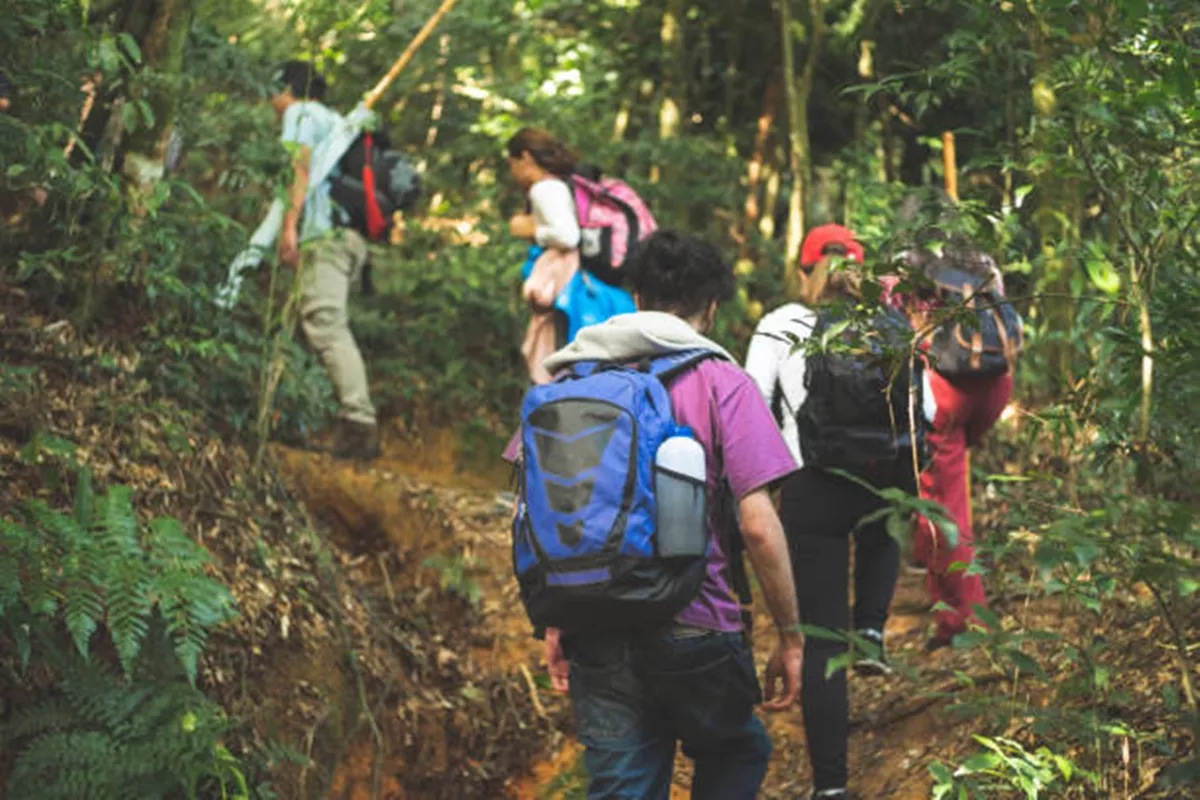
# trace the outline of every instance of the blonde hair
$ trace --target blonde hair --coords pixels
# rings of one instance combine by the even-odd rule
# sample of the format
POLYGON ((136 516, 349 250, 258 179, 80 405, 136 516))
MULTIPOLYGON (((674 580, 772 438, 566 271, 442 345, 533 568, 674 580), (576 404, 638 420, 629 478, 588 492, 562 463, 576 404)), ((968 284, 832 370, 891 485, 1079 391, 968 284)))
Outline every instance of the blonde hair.
POLYGON ((861 274, 856 263, 843 258, 837 269, 833 269, 834 258, 828 254, 822 256, 810 272, 802 273, 800 287, 800 299, 807 306, 815 306, 827 303, 839 296, 847 296, 857 299, 861 298, 861 274))

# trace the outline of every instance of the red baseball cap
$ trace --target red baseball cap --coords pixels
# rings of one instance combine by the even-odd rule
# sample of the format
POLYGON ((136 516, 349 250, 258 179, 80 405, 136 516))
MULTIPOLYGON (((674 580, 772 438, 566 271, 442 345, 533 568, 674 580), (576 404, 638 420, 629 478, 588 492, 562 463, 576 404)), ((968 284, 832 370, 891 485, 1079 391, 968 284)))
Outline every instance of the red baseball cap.
POLYGON ((842 245, 848 251, 845 257, 862 265, 865 255, 862 247, 851 230, 836 224, 825 224, 811 229, 803 241, 800 256, 800 265, 802 269, 810 269, 823 257, 825 248, 832 244, 842 245))

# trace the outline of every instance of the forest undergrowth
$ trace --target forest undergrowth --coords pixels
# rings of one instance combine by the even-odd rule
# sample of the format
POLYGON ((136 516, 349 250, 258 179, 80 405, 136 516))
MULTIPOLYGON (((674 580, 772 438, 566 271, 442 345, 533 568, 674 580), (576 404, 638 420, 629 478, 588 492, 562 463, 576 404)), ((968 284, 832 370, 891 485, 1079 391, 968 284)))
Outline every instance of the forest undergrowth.
MULTIPOLYGON (((0 119, 0 780, 6 797, 50 800, 117 796, 223 798, 580 798, 583 776, 565 699, 551 693, 511 581, 506 467, 498 459, 526 383, 518 347, 527 316, 516 289, 525 247, 505 226, 526 200, 508 176, 501 144, 522 125, 547 126, 647 199, 659 222, 715 241, 736 265, 737 295, 718 315, 713 337, 739 355, 761 315, 787 298, 800 237, 815 224, 838 222, 857 231, 875 278, 916 232, 897 212, 903 200, 940 194, 946 223, 993 254, 1026 327, 1013 404, 974 461, 975 510, 992 628, 929 656, 921 652, 929 616, 918 576, 904 575, 890 634, 900 673, 885 681, 853 681, 853 774, 868 797, 1200 797, 1200 493, 1200 297, 1199 14, 1192 0, 1048 0, 1044 2, 789 0, 747 5, 720 0, 461 0, 380 101, 379 122, 423 174, 425 194, 388 243, 372 246, 374 295, 356 295, 349 310, 385 426, 385 457, 363 469, 306 449, 323 441, 336 403, 323 368, 278 312, 289 277, 271 257, 228 310, 214 305, 218 288, 272 195, 292 178, 267 95, 276 64, 308 57, 327 75, 330 106, 348 112, 442 3, 326 0, 9 0, 0 19, 0 69, 10 79, 0 119)), ((777 746, 765 797, 794 797, 808 786, 800 719, 795 713, 771 718, 777 746)))
MULTIPOLYGON (((203 691, 173 713, 208 709, 221 724, 210 735, 199 781, 247 782, 258 797, 577 797, 583 780, 565 700, 551 693, 509 576, 506 508, 496 475, 473 473, 452 432, 419 440, 396 425, 387 456, 368 469, 336 464, 323 455, 273 446, 271 470, 254 479, 245 450, 208 430, 202 417, 165 401, 145 406, 134 351, 120 340, 83 342, 64 321, 20 314, 20 295, 9 295, 2 321, 8 355, 7 380, 28 377, 0 424, 5 502, 16 508, 34 498, 68 510, 78 502, 77 476, 86 470, 97 487, 129 487, 140 519, 176 517, 214 557, 206 572, 229 587, 237 613, 206 645, 196 679, 203 691)), ((981 527, 998 633, 931 656, 920 652, 928 624, 928 605, 918 577, 903 578, 888 633, 900 674, 887 680, 853 682, 852 759, 855 780, 870 796, 923 797, 946 783, 1037 780, 1049 796, 1185 797, 1188 790, 1156 788, 1156 782, 1186 755, 1191 739, 1163 720, 1162 709, 1183 706, 1171 636, 1147 586, 1134 584, 1101 604, 1092 602, 1095 577, 1079 552, 1051 571, 1037 569, 1037 535, 1013 521, 1048 494, 1031 482, 1004 478, 1035 471, 1056 454, 1019 446, 1026 417, 1015 411, 1002 423, 976 468, 981 527), (1068 577, 1079 584, 1071 591, 1050 591, 1068 577)), ((763 797, 791 797, 806 785, 802 726, 797 712, 769 719, 777 753, 763 797)), ((59 691, 45 662, 26 673, 9 653, 5 712, 23 720, 59 691)), ((1184 631, 1200 622, 1194 614, 1172 620, 1184 631)), ((676 788, 684 797, 689 776, 683 762, 676 788)), ((75 735, 84 719, 52 729, 75 735)), ((60 629, 49 637, 65 648, 69 631, 60 629)), ((27 757, 19 750, 9 757, 10 770, 27 757)), ((113 665, 103 644, 93 658, 113 665)))

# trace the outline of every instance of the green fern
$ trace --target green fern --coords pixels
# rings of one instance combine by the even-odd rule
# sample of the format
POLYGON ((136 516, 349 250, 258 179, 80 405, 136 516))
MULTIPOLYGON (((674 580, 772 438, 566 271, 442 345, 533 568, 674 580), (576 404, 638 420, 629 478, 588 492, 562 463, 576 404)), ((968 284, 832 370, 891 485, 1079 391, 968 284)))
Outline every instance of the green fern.
POLYGON ((189 537, 178 520, 158 518, 140 526, 128 487, 116 486, 100 497, 94 497, 86 468, 77 483, 73 515, 62 514, 38 500, 25 503, 21 510, 25 526, 0 520, 0 618, 10 617, 19 607, 34 618, 53 621, 59 614, 78 651, 86 660, 94 634, 102 624, 111 636, 123 668, 127 675, 147 636, 152 618, 158 613, 163 618, 176 655, 192 683, 210 631, 235 616, 235 602, 225 585, 208 574, 212 559, 205 549, 189 537))
POLYGON ((23 713, 7 726, 3 740, 6 746, 17 745, 20 749, 8 782, 8 796, 50 800, 86 798, 196 796, 197 785, 205 779, 238 784, 236 764, 219 742, 229 725, 221 711, 188 683, 150 679, 132 685, 99 665, 78 662, 65 671, 60 694, 23 713))
POLYGON ((234 600, 226 585, 211 576, 212 558, 175 519, 161 518, 140 524, 129 488, 116 486, 100 497, 93 494, 90 472, 83 468, 78 476, 72 512, 67 515, 38 500, 27 501, 20 507, 20 521, 0 519, 0 621, 7 626, 24 666, 28 666, 36 640, 40 654, 60 680, 57 689, 39 705, 14 715, 0 732, 0 748, 15 755, 6 796, 49 800, 86 798, 195 796, 202 782, 219 784, 222 796, 243 797, 248 794, 236 760, 219 742, 228 725, 221 711, 195 688, 198 663, 211 631, 236 615, 234 600), (96 630, 106 629, 117 651, 121 674, 89 659, 96 630), (65 630, 74 648, 59 647, 65 630))
POLYGON ((232 618, 235 613, 234 599, 223 584, 209 577, 205 570, 212 560, 207 551, 191 539, 175 519, 162 518, 153 521, 148 528, 149 558, 153 579, 151 592, 165 621, 178 658, 183 665, 190 681, 194 682, 198 659, 207 641, 208 632, 232 618))

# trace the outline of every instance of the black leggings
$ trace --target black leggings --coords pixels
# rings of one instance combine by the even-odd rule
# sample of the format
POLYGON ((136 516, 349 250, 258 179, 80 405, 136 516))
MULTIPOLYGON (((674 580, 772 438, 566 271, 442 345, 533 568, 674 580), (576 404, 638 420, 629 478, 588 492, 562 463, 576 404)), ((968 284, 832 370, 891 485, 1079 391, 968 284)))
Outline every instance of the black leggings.
MULTIPOLYGON (((786 481, 782 487, 781 516, 790 545, 800 616, 804 624, 840 631, 870 628, 883 632, 899 569, 900 551, 898 543, 888 535, 883 518, 853 530, 863 516, 887 505, 882 499, 858 484, 816 468, 804 468, 786 481), (849 610, 849 538, 853 531, 855 544, 854 607, 852 625, 849 610)), ((826 662, 847 651, 847 643, 807 635, 805 641, 801 700, 816 791, 846 787, 849 714, 846 669, 825 678, 826 662)), ((877 486, 899 486, 914 492, 915 481, 896 476, 872 482, 877 486)))

